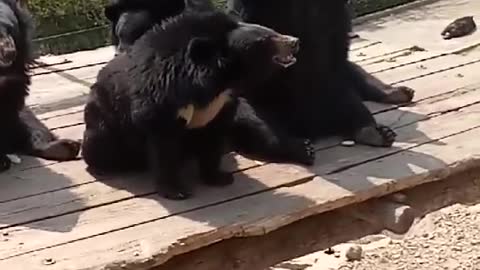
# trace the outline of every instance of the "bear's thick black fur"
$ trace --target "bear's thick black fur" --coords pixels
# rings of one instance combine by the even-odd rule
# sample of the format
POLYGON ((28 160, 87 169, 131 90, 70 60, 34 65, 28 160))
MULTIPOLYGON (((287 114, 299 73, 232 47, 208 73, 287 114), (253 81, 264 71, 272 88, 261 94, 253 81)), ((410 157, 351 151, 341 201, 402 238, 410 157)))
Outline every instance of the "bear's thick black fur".
MULTIPOLYGON (((246 21, 264 24, 273 28, 300 37, 302 46, 299 65, 279 74, 263 86, 268 90, 254 93, 241 98, 234 126, 233 143, 236 150, 272 161, 278 161, 278 153, 279 141, 296 141, 295 137, 304 137, 317 138, 321 136, 335 134, 354 139, 359 143, 376 146, 390 146, 394 141, 395 133, 387 127, 376 124, 372 115, 361 102, 365 100, 394 104, 408 103, 413 99, 414 90, 401 86, 393 87, 382 82, 352 62, 348 61, 349 35, 351 28, 350 11, 346 1, 336 0, 319 1, 309 0, 305 1, 285 0, 229 0, 228 11, 246 21), (234 134, 242 134, 241 138, 234 134)), ((208 9, 211 5, 210 0, 186 0, 185 9, 208 9)), ((138 35, 146 28, 136 27, 138 20, 131 15, 134 8, 123 9, 124 15, 133 19, 125 20, 124 27, 130 26, 138 30, 138 35)), ((153 8, 148 10, 149 14, 157 14, 156 21, 164 20, 162 9, 157 10, 153 8)), ((172 0, 162 2, 178 11, 179 3, 172 0)), ((111 21, 114 26, 117 21, 111 21)))
POLYGON ((25 105, 25 99, 28 95, 30 82, 29 66, 33 61, 31 45, 32 29, 31 18, 27 11, 20 7, 16 0, 0 0, 0 124, 2 128, 0 135, 0 172, 10 168, 11 162, 6 154, 26 154, 54 160, 67 160, 75 158, 79 151, 80 143, 68 140, 58 140, 36 117, 25 105))
POLYGON ((326 135, 342 135, 364 144, 375 146, 391 146, 396 134, 389 128, 378 124, 361 100, 369 100, 388 103, 403 103, 411 101, 414 91, 405 87, 393 88, 384 84, 348 60, 349 40, 348 34, 351 29, 351 20, 346 2, 342 0, 229 0, 230 12, 247 22, 261 24, 280 32, 299 37, 301 46, 297 64, 273 77, 264 85, 260 86, 261 92, 251 91, 245 96, 248 101, 267 123, 273 127, 286 129, 287 133, 297 136, 306 137, 314 139, 326 135))
MULTIPOLYGON (((298 50, 296 38, 281 35, 268 28, 238 22, 222 12, 187 12, 167 20, 146 33, 125 54, 119 54, 99 72, 96 83, 92 87, 85 110, 85 129, 82 152, 85 161, 94 173, 117 173, 123 170, 140 170, 150 166, 159 185, 159 192, 170 199, 185 199, 192 193, 188 184, 179 177, 186 158, 192 156, 198 161, 202 179, 209 185, 223 185, 231 183, 233 179, 231 175, 220 170, 220 160, 225 150, 224 146, 232 130, 231 125, 238 114, 238 107, 243 101, 236 98, 236 94, 244 89, 253 90, 256 85, 266 80, 278 69, 282 69, 294 62, 293 53, 298 50)), ((274 154, 280 159, 291 160, 310 164, 313 159, 313 149, 307 141, 299 140, 284 145, 279 142, 274 154)), ((252 128, 262 132, 263 125, 252 128)))
POLYGON ((111 23, 111 30, 112 44, 116 47, 117 53, 125 52, 136 40, 148 30, 152 28, 154 24, 159 24, 167 18, 178 15, 186 9, 192 8, 199 11, 206 10, 211 10, 213 6, 210 1, 206 0, 118 0, 110 0, 108 4, 105 6, 104 13, 111 23))

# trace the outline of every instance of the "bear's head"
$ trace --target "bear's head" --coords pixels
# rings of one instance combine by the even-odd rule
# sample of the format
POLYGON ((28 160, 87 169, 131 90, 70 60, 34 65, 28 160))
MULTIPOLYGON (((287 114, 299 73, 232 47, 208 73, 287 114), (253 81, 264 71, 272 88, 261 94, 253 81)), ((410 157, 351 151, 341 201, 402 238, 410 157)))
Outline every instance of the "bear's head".
POLYGON ((139 38, 147 31, 152 28, 154 24, 163 22, 166 19, 180 14, 185 10, 194 10, 198 11, 209 10, 214 7, 209 0, 121 0, 112 0, 104 7, 104 14, 111 23, 111 34, 112 42, 116 50, 116 54, 122 53, 128 50, 138 38, 139 38))
POLYGON ((281 34, 269 28, 260 25, 236 21, 233 17, 220 12, 216 13, 209 12, 202 15, 194 14, 199 20, 194 28, 202 29, 203 33, 190 39, 187 51, 189 59, 198 66, 206 65, 222 71, 222 78, 228 79, 228 87, 239 90, 250 89, 268 79, 277 71, 288 67, 296 63, 295 55, 299 50, 299 39, 295 37, 281 34))
POLYGON ((187 12, 167 20, 162 24, 156 26, 141 37, 127 54, 137 72, 131 72, 134 81, 133 85, 149 82, 149 89, 161 89, 166 92, 184 93, 192 94, 207 98, 218 93, 212 92, 212 90, 221 92, 228 88, 237 91, 251 89, 269 78, 275 71, 287 68, 296 62, 295 54, 299 49, 299 42, 297 38, 280 34, 271 29, 258 25, 239 22, 232 17, 220 11, 195 12, 187 12))
POLYGON ((31 34, 32 29, 31 18, 27 12, 14 0, 0 0, 0 69, 4 70, 6 69, 11 70, 13 65, 19 69, 23 69, 32 61, 32 57, 30 47, 30 40, 32 33, 31 34))

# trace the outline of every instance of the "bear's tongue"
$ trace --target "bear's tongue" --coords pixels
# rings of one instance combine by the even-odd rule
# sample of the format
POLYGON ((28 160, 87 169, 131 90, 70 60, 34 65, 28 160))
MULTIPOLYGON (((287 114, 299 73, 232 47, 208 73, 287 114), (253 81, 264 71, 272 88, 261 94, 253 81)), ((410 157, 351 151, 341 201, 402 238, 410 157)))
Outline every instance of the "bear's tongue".
POLYGON ((291 54, 287 55, 277 55, 273 57, 273 61, 277 64, 285 68, 287 68, 292 65, 296 63, 297 59, 291 54))

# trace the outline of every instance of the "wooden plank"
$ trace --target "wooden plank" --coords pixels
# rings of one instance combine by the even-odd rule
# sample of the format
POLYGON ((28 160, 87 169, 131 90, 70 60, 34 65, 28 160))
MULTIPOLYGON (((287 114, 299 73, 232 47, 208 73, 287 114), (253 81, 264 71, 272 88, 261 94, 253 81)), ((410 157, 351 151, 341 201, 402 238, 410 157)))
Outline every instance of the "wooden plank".
MULTIPOLYGON (((67 109, 57 110, 53 111, 40 114, 41 113, 36 113, 37 117, 45 123, 46 122, 53 119, 58 119, 72 114, 79 113, 83 113, 84 107, 84 105, 79 105, 81 106, 77 106, 66 108, 67 109)), ((58 124, 56 125, 52 125, 53 127, 48 126, 51 128, 57 128, 63 126, 58 124)), ((69 124, 65 122, 64 126, 69 124)))
POLYGON ((68 54, 60 55, 49 55, 40 57, 39 61, 46 63, 49 66, 45 67, 40 66, 33 70, 33 76, 37 76, 54 71, 60 70, 61 71, 78 68, 86 65, 90 65, 94 63, 100 63, 108 61, 114 56, 114 49, 111 45, 106 47, 104 47, 92 50, 88 50, 80 51, 68 54))
MULTIPOLYGON (((41 195, 35 198, 31 197, 24 200, 1 204, 0 213, 10 213, 0 218, 1 222, 20 223, 19 221, 35 217, 56 216, 65 211, 70 214, 6 229, 11 238, 6 245, 0 247, 0 259, 45 247, 45 243, 55 245, 126 227, 136 224, 165 218, 177 213, 182 213, 194 209, 240 198, 282 186, 291 186, 317 175, 326 175, 343 168, 361 164, 367 161, 396 153, 412 147, 467 130, 480 123, 480 105, 474 105, 456 113, 447 114, 396 129, 400 139, 395 148, 382 148, 360 147, 354 148, 338 147, 322 151, 317 154, 316 166, 309 168, 284 164, 272 164, 248 170, 235 174, 237 181, 233 186, 221 189, 202 188, 193 199, 181 203, 169 201, 152 194, 154 190, 153 185, 149 180, 138 182, 132 188, 127 178, 109 180, 102 183, 97 182, 71 189, 41 195), (31 204, 39 205, 40 211, 28 209, 31 204), (68 228, 69 234, 58 234, 62 227, 68 228), (83 212, 72 212, 83 208, 90 208, 83 212), (440 123, 453 123, 446 128, 440 123), (54 201, 50 198, 59 198, 65 202, 54 201)), ((65 175, 76 175, 82 173, 71 167, 57 171, 65 175)), ((40 173, 36 170, 31 179, 41 179, 40 173)))
MULTIPOLYGON (((314 178, 310 181, 293 186, 288 186, 202 209, 150 222, 77 241, 0 261, 0 265, 6 269, 20 269, 25 265, 31 265, 29 269, 35 270, 46 269, 143 269, 160 264, 174 256, 233 237, 242 237, 261 235, 297 220, 377 196, 383 195, 415 185, 438 180, 451 174, 480 164, 476 153, 480 153, 480 146, 477 139, 480 134, 480 128, 477 128, 431 143, 413 147, 406 151, 343 172, 339 174, 314 178), (45 259, 52 259, 55 263, 47 266, 40 264, 45 259), (163 228, 169 228, 166 232, 163 228)), ((17 237, 13 233, 12 240, 17 237)))
POLYGON ((366 39, 360 37, 360 38, 351 39, 351 43, 350 48, 351 51, 355 51, 360 49, 368 47, 375 46, 382 44, 382 42, 380 41, 374 41, 366 39))
POLYGON ((462 66, 476 63, 480 61, 480 49, 479 51, 467 57, 459 55, 448 55, 441 57, 432 59, 419 63, 400 67, 400 68, 386 70, 380 73, 374 74, 379 78, 387 82, 395 84, 396 83, 413 80, 413 79, 423 77, 431 74, 438 73, 441 71, 445 71, 449 69, 462 67, 462 66))
POLYGON ((399 53, 395 55, 373 60, 366 62, 360 64, 364 69, 372 74, 380 73, 390 69, 394 69, 399 68, 403 66, 416 64, 418 63, 427 61, 434 58, 438 58, 444 56, 444 54, 439 54, 438 52, 422 51, 414 51, 410 53, 399 53))
POLYGON ((375 60, 393 57, 399 54, 411 52, 412 48, 408 47, 403 47, 388 45, 383 43, 376 46, 368 47, 353 51, 349 50, 349 60, 361 64, 370 62, 375 60))

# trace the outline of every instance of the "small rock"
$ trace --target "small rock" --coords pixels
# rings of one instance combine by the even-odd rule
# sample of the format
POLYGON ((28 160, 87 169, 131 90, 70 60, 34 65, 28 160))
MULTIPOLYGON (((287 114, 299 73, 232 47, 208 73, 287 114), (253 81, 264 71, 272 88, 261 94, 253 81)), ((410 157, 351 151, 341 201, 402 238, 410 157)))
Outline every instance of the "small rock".
POLYGON ((405 194, 401 193, 395 193, 391 195, 391 199, 396 202, 399 203, 405 203, 407 200, 407 196, 405 194))
POLYGON ((346 141, 342 141, 341 145, 344 146, 348 147, 355 146, 355 141, 349 140, 344 140, 346 141))
POLYGON ((462 248, 458 246, 456 246, 452 247, 453 252, 454 251, 458 251, 458 252, 462 251, 462 248))
POLYGON ((16 164, 20 164, 21 162, 20 156, 19 158, 17 155, 9 154, 7 154, 7 156, 10 160, 12 163, 16 164))
POLYGON ((362 258, 363 250, 361 246, 355 245, 348 248, 345 255, 348 261, 357 261, 361 259, 362 258))
POLYGON ((332 255, 336 252, 331 248, 329 248, 323 252, 328 255, 332 255))
POLYGON ((44 265, 52 265, 56 263, 56 261, 52 258, 46 258, 48 259, 44 259, 43 262, 44 265))

